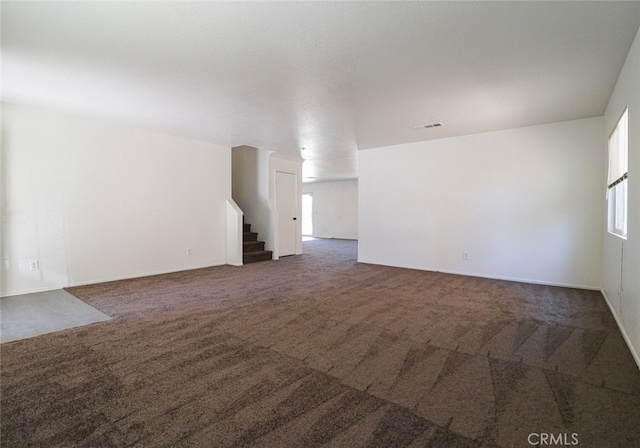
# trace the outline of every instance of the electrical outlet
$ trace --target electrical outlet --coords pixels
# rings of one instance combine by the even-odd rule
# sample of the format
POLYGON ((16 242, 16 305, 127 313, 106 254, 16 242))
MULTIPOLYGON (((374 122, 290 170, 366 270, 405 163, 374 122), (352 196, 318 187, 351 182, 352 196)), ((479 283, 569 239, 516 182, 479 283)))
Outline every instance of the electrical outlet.
POLYGON ((187 255, 191 256, 192 254, 192 250, 193 249, 189 248, 187 250, 187 255))
POLYGON ((462 256, 463 260, 468 261, 469 259, 469 253, 467 252, 463 252, 462 256))
POLYGON ((32 260, 34 261, 30 261, 29 265, 30 269, 30 271, 38 271, 40 268, 39 264, 39 260, 32 260))

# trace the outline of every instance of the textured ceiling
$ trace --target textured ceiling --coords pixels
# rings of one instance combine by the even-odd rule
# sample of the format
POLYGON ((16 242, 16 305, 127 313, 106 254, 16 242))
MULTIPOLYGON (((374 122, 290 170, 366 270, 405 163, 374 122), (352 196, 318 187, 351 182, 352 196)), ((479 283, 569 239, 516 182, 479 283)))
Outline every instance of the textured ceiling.
POLYGON ((608 99, 640 23, 640 2, 255 2, 2 2, 2 101, 55 107, 78 113, 102 116, 156 130, 229 146, 248 145, 275 150, 288 157, 305 158, 304 175, 320 180, 357 178, 357 150, 423 140, 603 115, 608 99), (427 130, 413 127, 436 120, 445 126, 427 130))

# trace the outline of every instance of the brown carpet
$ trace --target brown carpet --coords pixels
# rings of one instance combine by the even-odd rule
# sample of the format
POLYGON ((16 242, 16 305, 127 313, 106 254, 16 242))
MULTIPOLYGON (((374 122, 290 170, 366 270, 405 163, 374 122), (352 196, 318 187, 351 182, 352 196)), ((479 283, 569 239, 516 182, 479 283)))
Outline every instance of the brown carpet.
POLYGON ((552 435, 585 447, 640 447, 640 374, 600 292, 516 283, 355 263, 357 244, 351 241, 314 240, 305 243, 305 255, 238 267, 220 267, 68 289, 72 293, 115 319, 106 322, 1 345, 1 447, 72 446, 335 447, 526 447, 548 439, 531 433, 552 435))

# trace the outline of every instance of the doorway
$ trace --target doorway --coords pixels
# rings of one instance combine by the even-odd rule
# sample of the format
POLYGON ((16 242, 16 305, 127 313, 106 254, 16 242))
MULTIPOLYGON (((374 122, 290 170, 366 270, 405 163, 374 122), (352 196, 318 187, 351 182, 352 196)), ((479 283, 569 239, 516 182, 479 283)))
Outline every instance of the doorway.
POLYGON ((302 236, 313 236, 313 193, 304 193, 302 196, 302 236))

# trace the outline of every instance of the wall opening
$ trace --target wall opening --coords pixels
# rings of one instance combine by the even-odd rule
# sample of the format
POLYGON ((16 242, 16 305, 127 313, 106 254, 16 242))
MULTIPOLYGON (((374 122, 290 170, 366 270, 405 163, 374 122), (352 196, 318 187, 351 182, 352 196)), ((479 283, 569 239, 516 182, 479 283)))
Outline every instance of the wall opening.
POLYGON ((304 193, 302 196, 302 236, 313 236, 313 193, 304 193))

